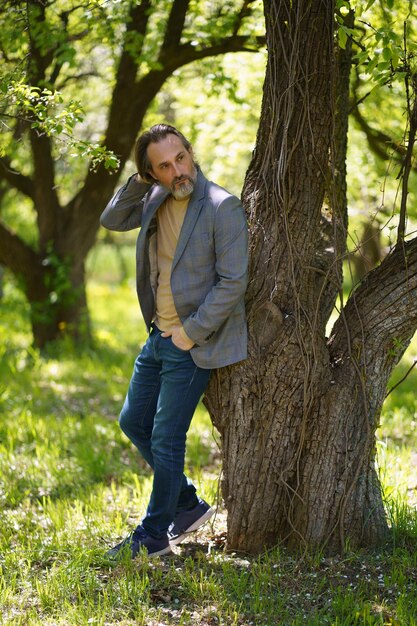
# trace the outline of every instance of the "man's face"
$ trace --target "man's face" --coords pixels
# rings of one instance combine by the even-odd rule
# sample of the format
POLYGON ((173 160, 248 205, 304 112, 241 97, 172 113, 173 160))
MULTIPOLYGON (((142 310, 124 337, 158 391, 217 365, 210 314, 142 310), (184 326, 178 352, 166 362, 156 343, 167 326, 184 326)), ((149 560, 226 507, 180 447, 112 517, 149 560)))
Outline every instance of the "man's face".
POLYGON ((197 175, 197 171, 194 163, 192 150, 188 151, 184 146, 180 138, 172 134, 168 134, 165 138, 156 143, 150 143, 147 150, 147 155, 151 166, 150 175, 162 185, 170 190, 175 199, 179 200, 187 198, 192 194, 197 175))

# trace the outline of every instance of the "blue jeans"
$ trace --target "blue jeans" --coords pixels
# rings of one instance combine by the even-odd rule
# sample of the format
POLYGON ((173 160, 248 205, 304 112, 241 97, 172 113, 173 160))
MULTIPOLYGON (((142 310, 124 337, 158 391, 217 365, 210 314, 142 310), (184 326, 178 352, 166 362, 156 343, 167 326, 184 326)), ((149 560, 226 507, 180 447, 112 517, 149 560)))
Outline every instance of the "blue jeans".
POLYGON ((161 331, 153 324, 151 333, 136 361, 125 401, 119 419, 120 427, 137 448, 154 471, 153 487, 148 507, 142 525, 151 536, 158 538, 164 537, 177 512, 190 509, 198 503, 195 486, 184 474, 186 435, 198 402, 208 383, 210 370, 197 367, 191 357, 190 352, 181 350, 174 345, 170 337, 161 337, 161 331))

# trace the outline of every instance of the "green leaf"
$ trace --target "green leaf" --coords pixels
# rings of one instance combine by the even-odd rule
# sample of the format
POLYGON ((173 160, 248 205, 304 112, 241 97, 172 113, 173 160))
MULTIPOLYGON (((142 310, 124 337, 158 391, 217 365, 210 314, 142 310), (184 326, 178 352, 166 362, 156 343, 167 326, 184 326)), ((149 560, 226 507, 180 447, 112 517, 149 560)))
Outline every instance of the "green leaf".
POLYGON ((383 71, 389 69, 390 69, 391 66, 389 61, 385 61, 377 64, 377 67, 378 71, 383 71))
POLYGON ((339 29, 338 33, 338 37, 339 43, 340 48, 344 49, 346 48, 347 36, 346 30, 341 26, 339 29))
POLYGON ((388 47, 385 47, 382 52, 382 54, 383 58, 387 61, 390 61, 392 57, 392 49, 388 47))
POLYGON ((361 64, 368 60, 368 51, 366 50, 362 50, 364 51, 360 51, 357 55, 356 53, 355 57, 354 57, 358 64, 361 64))
POLYGON ((366 66, 366 72, 370 75, 377 65, 379 60, 379 55, 375 55, 368 63, 366 66))

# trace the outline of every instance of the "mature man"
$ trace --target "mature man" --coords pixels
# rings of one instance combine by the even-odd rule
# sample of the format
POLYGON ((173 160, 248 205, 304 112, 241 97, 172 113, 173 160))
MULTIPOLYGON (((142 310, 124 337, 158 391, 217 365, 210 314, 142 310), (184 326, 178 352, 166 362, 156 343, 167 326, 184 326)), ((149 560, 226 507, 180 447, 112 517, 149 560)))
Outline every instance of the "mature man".
POLYGON ((140 227, 137 243, 137 292, 149 337, 137 359, 120 418, 120 426, 154 471, 153 487, 147 511, 142 521, 132 533, 106 554, 115 558, 123 548, 129 550, 133 558, 143 546, 151 557, 171 553, 170 543, 177 544, 207 521, 214 511, 205 501, 197 497, 194 485, 184 474, 186 435, 197 404, 207 385, 211 369, 233 364, 246 357, 247 342, 244 297, 247 281, 247 228, 243 207, 238 199, 205 178, 194 159, 192 146, 175 127, 159 123, 139 137, 135 150, 138 174, 132 176, 111 200, 101 216, 101 224, 111 230, 124 231, 140 227))

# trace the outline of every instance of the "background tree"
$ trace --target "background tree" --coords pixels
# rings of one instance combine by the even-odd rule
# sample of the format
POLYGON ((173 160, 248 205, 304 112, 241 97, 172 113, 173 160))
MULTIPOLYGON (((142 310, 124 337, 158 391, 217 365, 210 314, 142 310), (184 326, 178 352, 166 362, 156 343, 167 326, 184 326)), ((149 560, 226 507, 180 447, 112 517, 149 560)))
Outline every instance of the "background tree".
MULTIPOLYGON (((399 183, 406 150, 408 129, 404 123, 404 112, 407 107, 407 98, 403 80, 399 80, 403 71, 402 60, 406 48, 412 55, 416 34, 415 14, 408 3, 385 2, 369 2, 368 11, 359 15, 353 33, 353 46, 357 54, 351 77, 349 141, 348 156, 349 237, 348 245, 353 263, 353 280, 362 277, 366 270, 375 267, 387 253, 395 241, 396 220, 395 213, 400 198, 399 183), (403 28, 406 23, 406 36, 403 28)), ((409 219, 416 220, 416 204, 417 181, 415 163, 412 163, 414 175, 410 177, 408 188, 409 196, 408 207, 409 219)))
MULTIPOLYGON (((325 329, 342 286, 342 262, 346 253, 347 217, 345 160, 349 103, 350 40, 345 38, 344 48, 335 50, 334 3, 317 0, 265 0, 268 61, 260 125, 254 156, 245 181, 244 200, 250 224, 250 280, 247 297, 250 334, 249 359, 227 370, 218 370, 212 380, 206 404, 221 434, 224 471, 223 493, 228 513, 228 543, 231 548, 255 553, 282 540, 294 547, 314 546, 342 551, 347 543, 355 546, 376 544, 387 538, 387 524, 375 462, 375 434, 389 376, 417 327, 417 239, 406 239, 402 230, 388 257, 373 271, 365 276, 341 308, 328 338, 325 329)), ((401 64, 410 77, 409 114, 415 115, 415 79, 403 50, 401 64)), ((347 2, 341 2, 346 17, 339 16, 342 31, 350 35, 352 15, 347 2)), ((413 146, 411 116, 408 156, 413 146)), ((405 225, 405 213, 401 214, 398 222, 405 225)), ((392 71, 389 61, 384 70, 392 71)))
POLYGON ((3 79, 2 117, 3 121, 2 155, 0 163, 0 178, 7 187, 28 199, 36 214, 36 237, 32 232, 28 238, 16 233, 6 221, 0 221, 0 261, 18 276, 29 301, 35 345, 41 346, 64 331, 77 335, 89 329, 85 289, 85 257, 95 242, 99 215, 113 191, 150 104, 167 79, 179 68, 195 61, 232 52, 257 49, 262 41, 256 35, 256 2, 252 0, 232 1, 219 5, 179 0, 160 2, 128 0, 118 3, 85 2, 29 0, 20 2, 6 2, 1 9, 2 26, 1 50, 8 72, 3 79), (88 91, 97 95, 98 102, 89 103, 97 108, 107 107, 96 144, 72 137, 74 128, 86 119, 77 95, 87 96, 88 91), (73 168, 61 153, 69 147, 79 157, 90 157, 92 166, 87 171, 78 164, 73 168), (101 80, 99 92, 94 90, 94 80, 101 80), (60 146, 63 135, 71 139, 60 146), (72 175, 72 185, 64 185, 72 175))

